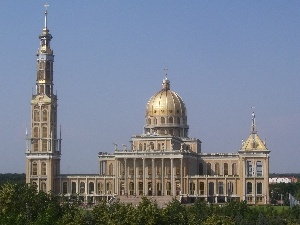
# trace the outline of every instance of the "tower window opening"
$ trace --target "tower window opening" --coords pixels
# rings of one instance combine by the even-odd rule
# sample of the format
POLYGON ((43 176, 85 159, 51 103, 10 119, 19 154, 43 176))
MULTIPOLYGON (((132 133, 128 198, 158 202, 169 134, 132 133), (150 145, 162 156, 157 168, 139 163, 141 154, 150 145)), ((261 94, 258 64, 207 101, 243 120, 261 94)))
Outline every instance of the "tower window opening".
POLYGON ((47 120, 48 114, 47 116, 48 112, 46 109, 44 109, 42 115, 42 119, 43 121, 47 121, 47 120))
POLYGON ((263 183, 259 182, 257 184, 257 194, 262 194, 262 184, 263 183))
POLYGON ((39 122, 40 121, 39 118, 39 111, 38 110, 34 110, 34 113, 33 118, 34 122, 39 122))
POLYGON ((247 161, 246 163, 246 167, 247 171, 246 169, 247 173, 247 176, 250 177, 251 177, 253 172, 252 169, 252 162, 251 161, 247 161))
POLYGON ((47 163, 43 162, 41 164, 41 175, 46 175, 46 164, 47 163))
POLYGON ((247 190, 247 194, 252 194, 252 183, 251 182, 247 182, 247 188, 246 186, 247 190))
POLYGON ((256 164, 256 174, 259 178, 260 177, 263 175, 262 166, 262 162, 261 161, 257 161, 256 164))
POLYGON ((32 164, 32 175, 37 175, 37 164, 38 163, 34 162, 32 164))
POLYGON ((38 127, 34 127, 33 130, 33 136, 34 138, 38 138, 39 136, 39 128, 38 127))

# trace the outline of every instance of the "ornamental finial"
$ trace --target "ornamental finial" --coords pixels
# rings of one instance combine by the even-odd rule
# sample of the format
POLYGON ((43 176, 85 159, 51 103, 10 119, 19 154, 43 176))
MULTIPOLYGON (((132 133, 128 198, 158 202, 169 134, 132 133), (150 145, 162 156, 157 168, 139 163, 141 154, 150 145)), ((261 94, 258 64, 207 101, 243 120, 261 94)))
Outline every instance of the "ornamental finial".
POLYGON ((46 3, 44 6, 46 10, 45 11, 45 29, 47 29, 47 19, 48 9, 49 5, 46 3))

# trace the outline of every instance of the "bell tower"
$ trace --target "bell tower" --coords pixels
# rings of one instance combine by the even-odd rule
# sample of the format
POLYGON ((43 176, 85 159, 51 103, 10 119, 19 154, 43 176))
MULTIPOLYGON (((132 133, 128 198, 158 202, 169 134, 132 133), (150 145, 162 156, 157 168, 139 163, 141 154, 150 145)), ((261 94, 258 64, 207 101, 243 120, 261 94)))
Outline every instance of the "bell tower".
POLYGON ((27 139, 26 150, 26 182, 36 186, 37 190, 41 190, 47 192, 51 191, 55 192, 59 192, 59 183, 57 178, 60 174, 61 141, 61 131, 59 137, 57 135, 57 97, 53 92, 53 66, 54 58, 53 51, 50 46, 52 36, 49 32, 47 25, 48 5, 46 4, 44 28, 39 36, 40 42, 40 46, 37 53, 37 64, 36 85, 36 89, 31 99, 31 129, 29 135, 26 130, 27 139))

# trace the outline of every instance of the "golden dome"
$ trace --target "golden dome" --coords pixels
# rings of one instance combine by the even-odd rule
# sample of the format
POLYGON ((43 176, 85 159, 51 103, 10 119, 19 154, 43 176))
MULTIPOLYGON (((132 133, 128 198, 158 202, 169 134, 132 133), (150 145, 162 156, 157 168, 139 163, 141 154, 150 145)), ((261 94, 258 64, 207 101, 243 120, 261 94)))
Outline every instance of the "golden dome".
POLYGON ((186 108, 184 103, 181 97, 175 92, 170 90, 170 82, 166 77, 163 81, 162 86, 163 86, 162 90, 153 95, 150 99, 147 104, 146 111, 146 116, 186 116, 186 108))
POLYGON ((170 135, 180 137, 188 137, 188 131, 189 127, 187 124, 186 108, 184 103, 181 97, 175 92, 170 90, 170 82, 166 77, 163 81, 162 86, 163 86, 162 90, 153 95, 148 102, 146 107, 146 111, 144 131, 145 134, 154 135, 170 135))

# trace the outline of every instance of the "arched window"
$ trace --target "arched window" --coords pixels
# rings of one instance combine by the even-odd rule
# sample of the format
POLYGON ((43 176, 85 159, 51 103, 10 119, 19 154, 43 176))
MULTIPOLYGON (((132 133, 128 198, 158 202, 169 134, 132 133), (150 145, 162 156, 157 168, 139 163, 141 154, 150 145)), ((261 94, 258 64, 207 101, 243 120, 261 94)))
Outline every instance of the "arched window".
POLYGON ((228 175, 228 163, 224 163, 224 175, 228 175))
POLYGON ((203 172, 204 172, 203 169, 203 164, 201 163, 199 163, 199 175, 204 175, 203 172))
POLYGON ((34 127, 33 130, 33 136, 34 138, 38 138, 39 136, 39 128, 38 127, 34 127))
POLYGON ((214 183, 213 182, 209 182, 209 195, 214 195, 214 183))
POLYGON ((32 187, 35 189, 39 188, 38 187, 37 182, 35 181, 32 182, 32 187))
POLYGON ((94 192, 94 182, 89 182, 89 194, 93 194, 94 192))
POLYGON ((45 108, 42 113, 42 119, 43 121, 47 121, 48 116, 48 112, 45 108))
POLYGON ((263 183, 259 182, 257 184, 257 194, 262 194, 262 184, 263 183))
POLYGON ((42 140, 42 151, 47 151, 47 140, 42 140))
POLYGON ((237 165, 238 164, 234 163, 232 165, 232 175, 237 175, 237 165))
POLYGON ((46 175, 46 164, 47 163, 43 162, 41 164, 41 175, 46 175))
POLYGON ((247 182, 247 194, 252 194, 252 183, 251 182, 247 182))
POLYGON ((140 142, 139 146, 139 150, 142 150, 142 144, 140 142))
POLYGON ((165 118, 163 117, 161 117, 161 124, 165 124, 165 118))
POLYGON ((124 162, 120 162, 120 175, 125 175, 125 163, 124 162))
POLYGON ((39 111, 38 110, 34 110, 34 119, 33 117, 34 122, 39 122, 39 111))
POLYGON ((38 163, 34 162, 32 164, 32 175, 37 175, 37 164, 38 163))
POLYGON ((173 117, 169 117, 169 123, 172 124, 173 124, 173 117))
POLYGON ((211 175, 211 163, 207 163, 207 175, 211 175))
POLYGON ((80 192, 81 194, 85 193, 85 183, 84 182, 80 182, 80 192))
POLYGON ((154 118, 154 124, 157 125, 157 118, 154 118))
POLYGON ((147 121, 147 125, 151 125, 151 119, 149 118, 148 117, 146 123, 147 121))
POLYGON ((45 182, 41 182, 41 191, 46 192, 47 191, 46 187, 46 183, 45 182))
POLYGON ((67 192, 67 182, 63 182, 63 185, 62 190, 63 194, 67 194, 68 190, 67 192))
POLYGON ((47 138, 47 127, 45 126, 43 126, 42 131, 42 136, 43 138, 47 138))
POLYGON ((219 163, 216 163, 215 166, 215 175, 220 175, 220 168, 219 163))

